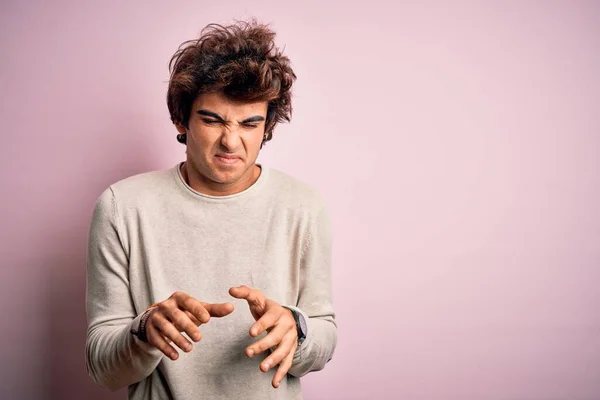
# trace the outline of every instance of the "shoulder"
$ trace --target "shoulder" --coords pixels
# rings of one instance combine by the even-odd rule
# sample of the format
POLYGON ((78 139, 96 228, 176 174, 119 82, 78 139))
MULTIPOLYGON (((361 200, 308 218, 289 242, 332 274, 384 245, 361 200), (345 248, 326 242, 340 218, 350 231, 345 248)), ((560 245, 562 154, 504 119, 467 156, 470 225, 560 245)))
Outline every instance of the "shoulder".
POLYGON ((167 170, 151 171, 138 174, 122 179, 114 183, 104 190, 97 201, 98 205, 126 207, 139 205, 152 200, 164 193, 173 180, 173 168, 167 170))
POLYGON ((327 207, 323 195, 311 185, 278 169, 270 168, 269 175, 269 179, 274 192, 274 197, 278 204, 286 208, 309 213, 315 215, 323 211, 327 207))

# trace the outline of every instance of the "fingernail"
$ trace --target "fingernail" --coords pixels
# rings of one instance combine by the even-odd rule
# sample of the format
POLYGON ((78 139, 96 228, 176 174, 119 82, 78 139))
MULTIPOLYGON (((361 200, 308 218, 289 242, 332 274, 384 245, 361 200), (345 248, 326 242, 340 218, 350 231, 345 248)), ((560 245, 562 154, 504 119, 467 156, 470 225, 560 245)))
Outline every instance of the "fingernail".
POLYGON ((266 370, 268 370, 270 368, 270 364, 266 363, 264 364, 263 365, 266 370))
POLYGON ((248 357, 252 357, 254 354, 254 350, 250 349, 249 351, 248 349, 247 355, 248 353, 248 357))
POLYGON ((185 350, 187 351, 191 351, 192 347, 192 345, 190 344, 186 344, 185 346, 185 350))

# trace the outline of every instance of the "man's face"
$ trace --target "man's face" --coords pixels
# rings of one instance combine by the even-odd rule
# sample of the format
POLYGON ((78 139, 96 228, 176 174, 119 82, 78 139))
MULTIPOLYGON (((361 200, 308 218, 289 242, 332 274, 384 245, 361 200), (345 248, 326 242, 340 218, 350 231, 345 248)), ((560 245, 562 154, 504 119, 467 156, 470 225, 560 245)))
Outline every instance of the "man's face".
POLYGON ((177 125, 178 132, 187 134, 187 163, 188 175, 193 174, 205 184, 211 187, 227 188, 240 186, 245 186, 244 182, 251 181, 255 170, 254 166, 258 155, 265 130, 265 122, 267 110, 267 102, 240 103, 227 98, 221 93, 200 94, 193 103, 187 129, 181 125, 177 125))

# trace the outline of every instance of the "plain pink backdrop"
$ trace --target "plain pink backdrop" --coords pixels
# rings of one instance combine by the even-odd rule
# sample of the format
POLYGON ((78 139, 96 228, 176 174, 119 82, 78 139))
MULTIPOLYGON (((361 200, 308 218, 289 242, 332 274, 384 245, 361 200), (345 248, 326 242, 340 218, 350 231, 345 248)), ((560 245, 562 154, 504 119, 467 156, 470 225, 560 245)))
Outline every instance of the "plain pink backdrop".
POLYGON ((278 127, 273 141, 263 151, 260 161, 311 183, 327 197, 335 225, 334 299, 339 323, 339 347, 327 369, 303 378, 305 399, 509 400, 600 400, 600 94, 600 4, 593 1, 366 2, 286 1, 110 1, 1 1, 0 10, 0 172, 2 195, 0 242, 2 324, 0 397, 7 399, 123 399, 125 391, 113 395, 91 383, 85 372, 85 249, 90 216, 96 197, 112 182, 138 172, 171 167, 185 156, 166 111, 167 62, 181 41, 195 37, 205 24, 252 16, 273 24, 298 74, 292 124, 278 127))

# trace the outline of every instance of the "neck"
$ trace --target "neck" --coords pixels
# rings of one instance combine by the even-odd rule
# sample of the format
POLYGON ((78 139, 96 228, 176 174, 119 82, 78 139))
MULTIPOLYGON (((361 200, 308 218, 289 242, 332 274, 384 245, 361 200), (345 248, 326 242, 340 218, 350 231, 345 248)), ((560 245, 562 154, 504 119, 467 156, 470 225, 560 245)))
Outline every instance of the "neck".
POLYGON ((194 171, 193 168, 189 168, 187 162, 184 162, 180 168, 181 173, 184 180, 192 189, 203 194, 215 196, 225 196, 239 193, 247 189, 257 181, 261 173, 261 167, 255 164, 238 181, 230 183, 222 183, 213 181, 194 171))

